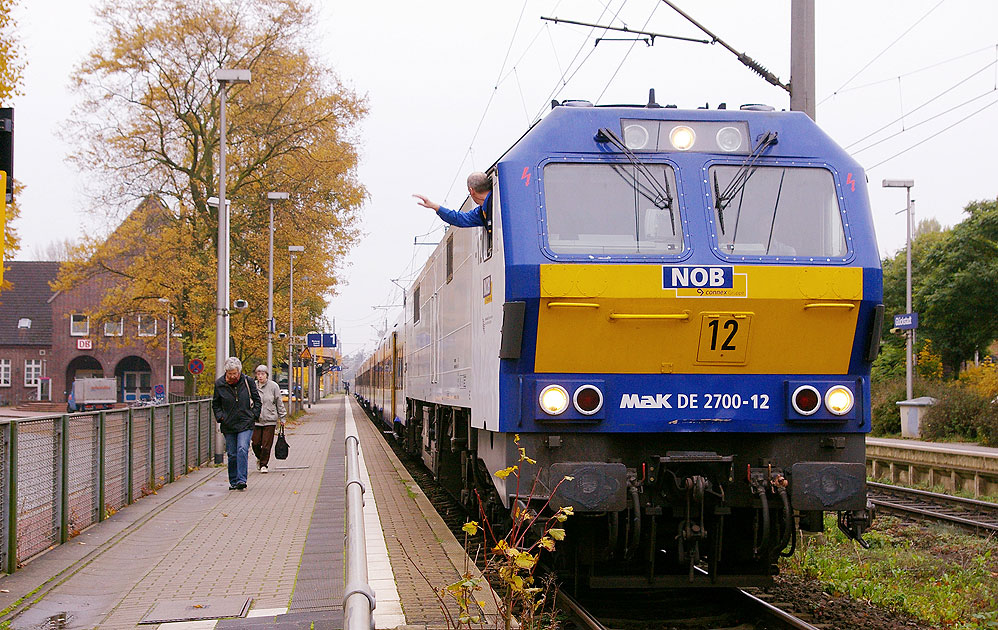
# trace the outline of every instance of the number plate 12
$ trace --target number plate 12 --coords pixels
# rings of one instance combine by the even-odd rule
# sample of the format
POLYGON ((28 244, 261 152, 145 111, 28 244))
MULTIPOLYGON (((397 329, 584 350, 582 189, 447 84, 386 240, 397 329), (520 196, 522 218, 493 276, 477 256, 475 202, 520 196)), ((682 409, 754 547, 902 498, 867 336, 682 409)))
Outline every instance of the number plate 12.
POLYGON ((697 362, 701 363, 724 364, 745 364, 747 355, 751 321, 753 314, 741 312, 729 312, 725 313, 703 313, 702 318, 697 357, 697 362))

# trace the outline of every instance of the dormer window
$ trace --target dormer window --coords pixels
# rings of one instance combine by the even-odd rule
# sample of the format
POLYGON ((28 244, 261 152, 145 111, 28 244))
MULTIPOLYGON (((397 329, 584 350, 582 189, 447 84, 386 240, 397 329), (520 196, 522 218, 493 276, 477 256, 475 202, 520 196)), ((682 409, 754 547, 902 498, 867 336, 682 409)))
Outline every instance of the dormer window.
POLYGON ((19 319, 18 324, 18 329, 30 329, 32 325, 32 319, 25 317, 19 319))

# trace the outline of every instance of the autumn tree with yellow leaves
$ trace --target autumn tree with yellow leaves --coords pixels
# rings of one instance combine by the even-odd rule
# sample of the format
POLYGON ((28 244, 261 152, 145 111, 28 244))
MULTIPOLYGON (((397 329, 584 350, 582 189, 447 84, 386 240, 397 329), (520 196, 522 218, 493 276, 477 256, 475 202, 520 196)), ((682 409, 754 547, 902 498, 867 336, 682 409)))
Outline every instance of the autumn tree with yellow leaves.
MULTIPOLYGON (((311 48, 316 38, 316 15, 306 0, 106 0, 98 13, 100 42, 77 69, 75 88, 81 99, 68 126, 75 150, 71 160, 89 176, 95 217, 105 217, 105 234, 87 238, 62 268, 55 289, 69 289, 99 275, 113 284, 90 314, 98 321, 132 312, 163 312, 158 298, 167 298, 183 339, 185 359, 201 358, 213 374, 218 214, 207 200, 218 192, 220 90, 214 73, 221 68, 249 69, 253 83, 229 85, 227 92, 226 198, 230 201, 230 297, 249 301, 250 310, 230 313, 230 331, 235 343, 231 351, 249 366, 266 359, 268 240, 268 191, 290 192, 290 200, 275 202, 275 315, 278 331, 288 330, 289 245, 305 245, 305 253, 295 260, 295 334, 321 329, 326 296, 336 293, 345 254, 358 239, 357 214, 367 192, 357 179, 356 125, 366 112, 366 102, 346 88, 311 48)), ((285 356, 275 339, 275 363, 285 356)))
MULTIPOLYGON (((18 5, 18 0, 0 0, 0 106, 8 107, 12 97, 20 94, 20 88, 23 81, 24 64, 21 60, 20 46, 12 11, 18 5)), ((16 230, 13 226, 14 220, 20 216, 20 211, 16 203, 16 193, 21 187, 15 180, 13 187, 15 193, 14 202, 4 204, 5 218, 2 237, 3 260, 8 260, 18 251, 20 240, 16 230)))
POLYGON ((23 64, 19 61, 20 51, 14 27, 13 10, 17 4, 18 0, 0 0, 0 106, 6 106, 11 97, 19 93, 19 87, 23 77, 23 64))

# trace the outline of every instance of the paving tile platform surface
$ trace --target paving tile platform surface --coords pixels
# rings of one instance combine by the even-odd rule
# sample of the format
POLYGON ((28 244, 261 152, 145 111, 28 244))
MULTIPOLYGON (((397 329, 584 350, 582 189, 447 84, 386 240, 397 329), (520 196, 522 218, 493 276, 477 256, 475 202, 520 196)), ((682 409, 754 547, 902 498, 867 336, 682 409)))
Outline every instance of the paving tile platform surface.
POLYGON ((192 630, 229 629, 290 630, 300 628, 343 628, 344 436, 358 435, 361 446, 361 473, 365 488, 365 520, 369 581, 376 594, 375 625, 379 629, 409 626, 442 627, 446 623, 433 590, 455 581, 467 565, 467 556, 374 426, 352 398, 340 395, 316 403, 287 433, 292 455, 285 461, 272 460, 269 474, 259 474, 251 462, 247 491, 229 491, 224 466, 195 470, 34 560, 12 575, 0 576, 0 609, 13 608, 0 622, 9 620, 11 629, 24 630, 45 627, 79 628, 192 630), (190 604, 224 598, 248 598, 252 601, 247 617, 138 625, 162 603, 190 604))

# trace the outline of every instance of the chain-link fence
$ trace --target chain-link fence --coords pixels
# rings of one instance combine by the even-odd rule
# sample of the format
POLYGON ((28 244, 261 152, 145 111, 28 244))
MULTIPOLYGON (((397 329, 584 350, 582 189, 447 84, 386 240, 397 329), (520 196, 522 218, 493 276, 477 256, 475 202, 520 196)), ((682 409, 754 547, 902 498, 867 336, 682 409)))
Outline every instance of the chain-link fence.
POLYGON ((0 425, 0 570, 10 574, 24 562, 54 546, 65 542, 87 527, 108 517, 123 507, 209 462, 212 457, 212 438, 215 427, 208 399, 153 406, 78 414, 3 420, 0 425))

